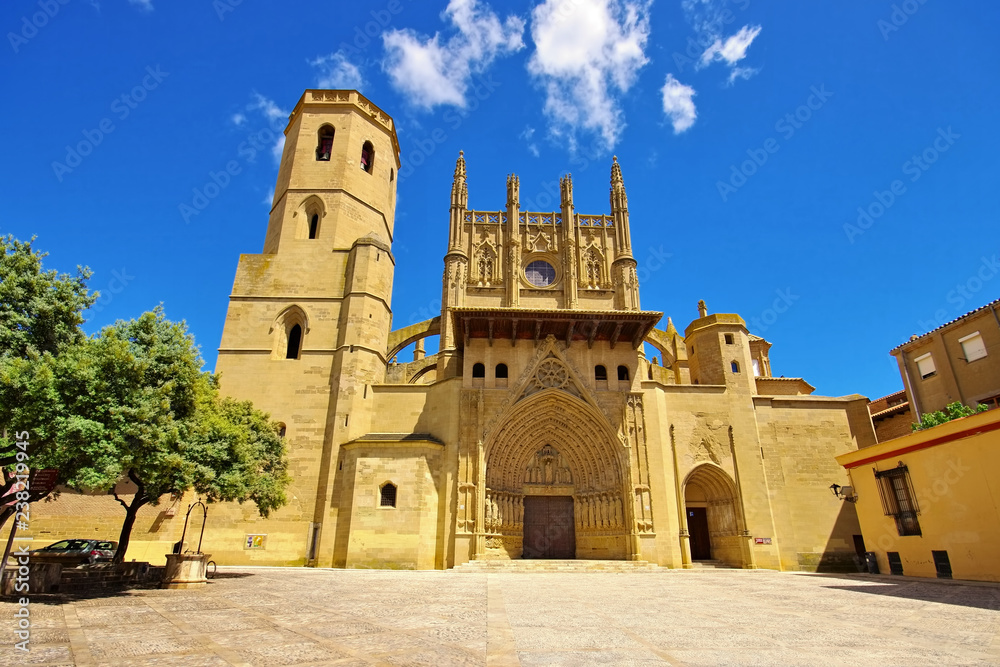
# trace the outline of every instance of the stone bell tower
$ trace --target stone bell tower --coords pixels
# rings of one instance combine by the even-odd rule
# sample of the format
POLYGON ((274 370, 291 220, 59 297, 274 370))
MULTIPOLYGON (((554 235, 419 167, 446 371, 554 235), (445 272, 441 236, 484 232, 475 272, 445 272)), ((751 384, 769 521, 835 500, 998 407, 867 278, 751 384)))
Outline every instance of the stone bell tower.
MULTIPOLYGON (((279 540, 283 551, 299 554, 286 564, 330 563, 333 557, 338 509, 335 470, 340 445, 371 431, 372 385, 384 381, 394 263, 392 245, 399 151, 393 120, 356 91, 307 90, 291 113, 262 255, 241 255, 230 302, 217 365, 223 393, 239 399, 248 399, 284 425, 293 482, 288 492, 290 503, 256 528, 272 544, 279 540)), ((223 531, 214 553, 224 553, 235 542, 223 531)))

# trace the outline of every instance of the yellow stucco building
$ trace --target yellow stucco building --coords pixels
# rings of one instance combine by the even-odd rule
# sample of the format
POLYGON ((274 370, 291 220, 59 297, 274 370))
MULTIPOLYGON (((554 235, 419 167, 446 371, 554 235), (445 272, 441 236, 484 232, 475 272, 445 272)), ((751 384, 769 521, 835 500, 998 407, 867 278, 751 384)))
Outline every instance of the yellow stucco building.
MULTIPOLYGON (((392 118, 355 91, 308 90, 291 113, 263 250, 239 260, 218 359, 222 390, 268 411, 284 427, 291 458, 290 504, 263 521, 251 506, 222 505, 211 508, 204 546, 219 563, 399 568, 450 568, 470 561, 530 558, 611 559, 686 568, 696 561, 716 561, 736 567, 803 570, 856 568, 861 533, 853 505, 838 502, 827 487, 845 477, 834 458, 876 443, 864 396, 818 397, 804 380, 772 376, 768 342, 750 334, 739 315, 710 313, 703 303, 684 332, 641 305, 624 176, 616 160, 611 163, 610 211, 593 215, 575 211, 571 177, 562 178, 560 210, 549 213, 521 210, 517 176, 507 178, 505 209, 488 211, 471 208, 464 155, 457 160, 446 223, 442 193, 441 241, 444 254, 441 315, 397 330, 392 323, 393 245, 399 146, 392 118), (421 341, 439 335, 439 352, 425 356, 421 341), (398 364, 397 354, 416 342, 415 361, 398 364), (643 356, 644 343, 659 351, 655 362, 643 356)), ((184 499, 143 512, 133 538, 149 558, 179 537, 184 499)), ((41 514, 32 527, 46 528, 41 514)))
POLYGON ((836 460, 849 471, 866 546, 876 555, 880 572, 917 576, 989 581, 1000 581, 1000 469, 1000 409, 956 420, 866 449, 841 455, 836 460))

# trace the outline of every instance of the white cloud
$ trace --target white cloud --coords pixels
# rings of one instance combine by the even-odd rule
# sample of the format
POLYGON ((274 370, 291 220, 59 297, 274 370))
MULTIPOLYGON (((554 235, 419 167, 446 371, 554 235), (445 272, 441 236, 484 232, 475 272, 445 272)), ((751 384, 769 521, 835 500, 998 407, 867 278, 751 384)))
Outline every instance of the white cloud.
POLYGON ((748 79, 759 72, 759 69, 746 67, 732 67, 727 84, 732 85, 738 78, 748 79))
POLYGON ((154 10, 152 0, 128 0, 129 4, 135 6, 141 10, 145 12, 150 12, 154 10))
POLYGON ((273 205, 273 203, 275 192, 274 188, 271 188, 268 192, 265 198, 262 203, 270 209, 273 205))
POLYGON ((662 91, 664 112, 671 120, 675 134, 681 134, 693 126, 697 117, 697 113, 693 98, 696 94, 695 90, 690 86, 682 84, 672 74, 668 74, 662 91))
POLYGON ((332 89, 354 89, 359 90, 363 89, 365 83, 359 67, 349 62, 342 51, 325 55, 308 62, 314 67, 320 70, 320 77, 317 83, 317 88, 332 89))
POLYGON ((534 127, 526 126, 518 138, 524 140, 527 144, 528 151, 535 157, 540 157, 540 150, 537 144, 533 140, 536 131, 534 127))
MULTIPOLYGON (((281 109, 274 101, 255 92, 253 102, 247 106, 247 111, 258 111, 269 121, 269 125, 274 128, 282 128, 290 115, 290 112, 281 109)), ((280 163, 285 141, 285 136, 280 129, 277 132, 277 139, 275 144, 272 148, 272 154, 276 163, 280 163)))
POLYGON ((531 33, 536 49, 528 64, 529 71, 543 87, 546 95, 545 110, 550 120, 550 130, 555 137, 568 139, 571 149, 575 149, 578 130, 596 132, 606 148, 610 148, 616 143, 624 127, 618 95, 627 92, 635 82, 639 70, 648 62, 645 51, 650 31, 649 20, 650 0, 546 0, 533 10, 531 33))
POLYGON ((704 67, 716 61, 723 61, 732 68, 746 57, 748 49, 762 30, 761 26, 744 26, 734 35, 724 41, 718 38, 705 50, 700 59, 699 67, 704 67))
POLYGON ((245 124, 247 119, 246 115, 243 113, 234 113, 231 118, 231 122, 235 125, 239 127, 245 124))
POLYGON ((478 0, 451 0, 442 15, 442 19, 451 23, 458 32, 444 41, 440 32, 429 38, 421 37, 411 30, 393 30, 383 34, 383 41, 387 54, 383 66, 393 86, 407 97, 414 105, 427 109, 440 105, 451 105, 464 108, 466 104, 466 93, 472 75, 486 70, 496 58, 522 49, 525 22, 517 16, 509 16, 502 22, 488 5, 480 5, 478 0))

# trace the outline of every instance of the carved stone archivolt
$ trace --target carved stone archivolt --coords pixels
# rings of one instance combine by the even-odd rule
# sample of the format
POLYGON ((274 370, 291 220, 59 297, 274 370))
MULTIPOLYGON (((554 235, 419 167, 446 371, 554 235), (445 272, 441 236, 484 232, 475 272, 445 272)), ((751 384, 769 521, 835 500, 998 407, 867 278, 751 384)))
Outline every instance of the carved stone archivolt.
MULTIPOLYGON (((516 411, 495 430, 486 445, 486 484, 488 488, 521 493, 529 470, 537 470, 542 479, 569 480, 576 492, 618 492, 624 487, 622 459, 626 452, 621 449, 601 414, 580 400, 562 391, 544 390, 519 403, 516 411)), ((528 482, 562 484, 566 481, 528 482)))

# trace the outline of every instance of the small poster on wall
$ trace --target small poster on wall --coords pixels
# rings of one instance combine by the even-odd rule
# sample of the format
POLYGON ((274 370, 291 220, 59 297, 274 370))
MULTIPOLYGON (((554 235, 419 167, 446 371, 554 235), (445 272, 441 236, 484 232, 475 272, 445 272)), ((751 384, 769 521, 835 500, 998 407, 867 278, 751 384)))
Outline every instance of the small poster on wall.
POLYGON ((245 541, 245 549, 255 550, 260 549, 260 550, 265 549, 267 534, 258 534, 254 535, 248 534, 245 541))
POLYGON ((772 543, 772 538, 761 538, 757 537, 759 538, 755 538, 755 544, 760 545, 771 545, 772 543))

